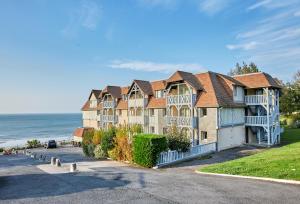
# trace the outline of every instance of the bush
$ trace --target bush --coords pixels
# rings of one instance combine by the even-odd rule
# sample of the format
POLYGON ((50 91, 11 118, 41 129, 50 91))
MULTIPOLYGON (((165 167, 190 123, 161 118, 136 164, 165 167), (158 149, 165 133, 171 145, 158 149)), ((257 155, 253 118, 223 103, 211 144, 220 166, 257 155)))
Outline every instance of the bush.
POLYGON ((103 135, 103 131, 101 130, 97 130, 95 131, 94 132, 94 133, 92 141, 94 145, 97 145, 101 143, 101 139, 103 135))
POLYGON ((168 144, 168 148, 171 150, 173 150, 185 152, 189 150, 190 146, 190 141, 187 135, 183 131, 179 131, 179 130, 177 127, 173 126, 168 129, 168 132, 166 136, 168 144))
POLYGON ((129 141, 128 132, 128 128, 124 127, 121 127, 117 129, 116 136, 114 139, 114 147, 110 152, 110 153, 112 156, 111 158, 115 160, 122 161, 132 161, 132 149, 131 144, 129 141))
POLYGON ((94 155, 94 151, 95 145, 93 143, 94 131, 92 130, 88 130, 90 131, 85 131, 83 137, 82 147, 84 155, 88 157, 93 157, 94 155))
POLYGON ((42 146, 39 140, 33 139, 35 140, 28 140, 27 143, 27 148, 34 148, 41 147, 42 146))
POLYGON ((102 137, 101 144, 102 150, 106 153, 104 154, 108 155, 108 151, 113 149, 114 147, 114 139, 116 135, 116 129, 113 127, 112 126, 109 130, 104 132, 102 137))
POLYGON ((296 121, 294 117, 291 117, 287 118, 286 122, 287 120, 287 126, 289 127, 293 127, 296 121))
POLYGON ((0 152, 1 154, 4 150, 4 148, 0 148, 0 152))
POLYGON ((106 155, 104 151, 102 150, 101 145, 97 145, 94 150, 94 157, 97 159, 101 159, 106 158, 106 155))
POLYGON ((165 151, 167 148, 167 142, 165 137, 163 136, 151 134, 139 134, 134 137, 133 144, 133 158, 134 162, 142 166, 147 167, 151 167, 155 166, 159 156, 160 152, 165 151))
POLYGON ((283 126, 287 125, 287 121, 288 120, 284 119, 280 121, 280 125, 284 125, 283 126))

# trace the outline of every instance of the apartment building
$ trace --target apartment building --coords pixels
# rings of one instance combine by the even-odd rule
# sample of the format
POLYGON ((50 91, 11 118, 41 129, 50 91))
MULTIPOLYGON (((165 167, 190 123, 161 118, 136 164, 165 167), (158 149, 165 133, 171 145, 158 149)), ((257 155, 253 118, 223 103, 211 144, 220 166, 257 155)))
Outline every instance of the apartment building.
POLYGON ((218 150, 230 148, 246 143, 266 146, 270 146, 280 142, 279 103, 280 86, 277 81, 268 74, 262 72, 236 76, 232 77, 213 72, 207 72, 198 74, 194 74, 187 72, 177 71, 167 79, 155 81, 134 80, 128 87, 108 86, 101 91, 93 90, 83 108, 83 127, 106 128, 111 125, 130 124, 141 124, 146 133, 165 134, 170 126, 176 126, 190 138, 191 145, 194 146, 216 142, 218 150))

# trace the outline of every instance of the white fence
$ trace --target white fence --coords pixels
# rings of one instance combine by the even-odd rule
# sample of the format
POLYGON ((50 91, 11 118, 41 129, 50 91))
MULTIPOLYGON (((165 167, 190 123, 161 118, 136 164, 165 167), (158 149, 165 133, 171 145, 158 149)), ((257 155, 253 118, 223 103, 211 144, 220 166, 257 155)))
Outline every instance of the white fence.
MULTIPOLYGON (((252 126, 267 126, 268 123, 267 122, 268 118, 267 120, 267 116, 245 116, 245 125, 252 126)), ((271 118, 270 119, 271 121, 271 118)))
POLYGON ((197 118, 195 117, 191 117, 175 116, 166 116, 165 119, 167 125, 172 126, 170 125, 175 125, 179 127, 193 127, 193 128, 197 127, 197 118))
POLYGON ((191 94, 187 95, 171 95, 167 96, 167 104, 172 105, 180 105, 178 104, 185 105, 194 104, 196 100, 196 95, 194 94, 191 94))
POLYGON ((216 144, 215 142, 213 143, 204 144, 192 147, 191 147, 189 151, 185 152, 172 151, 164 152, 160 153, 159 160, 158 158, 157 166, 160 166, 169 164, 182 160, 184 160, 198 156, 214 152, 216 151, 216 144))

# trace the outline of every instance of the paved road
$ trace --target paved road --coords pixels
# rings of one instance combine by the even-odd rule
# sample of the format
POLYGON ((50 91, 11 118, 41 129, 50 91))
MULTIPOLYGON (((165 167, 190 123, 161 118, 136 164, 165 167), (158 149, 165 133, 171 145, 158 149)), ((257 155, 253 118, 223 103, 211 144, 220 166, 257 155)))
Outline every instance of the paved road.
MULTIPOLYGON (((23 155, 17 156, 0 156, 0 203, 28 203, 32 204, 37 203, 96 203, 252 203, 299 203, 300 199, 300 186, 242 179, 236 179, 211 176, 206 176, 195 174, 189 169, 177 168, 157 170, 126 167, 108 167, 94 168, 95 171, 89 172, 50 174, 43 171, 37 167, 41 162, 34 160, 23 155)), ((71 158, 69 154, 66 158, 71 158)))

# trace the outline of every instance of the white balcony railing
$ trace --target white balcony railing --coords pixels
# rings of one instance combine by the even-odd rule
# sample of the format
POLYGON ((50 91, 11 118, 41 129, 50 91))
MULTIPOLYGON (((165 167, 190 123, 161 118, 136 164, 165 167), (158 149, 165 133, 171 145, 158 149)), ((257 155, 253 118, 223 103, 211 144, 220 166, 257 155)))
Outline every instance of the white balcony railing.
POLYGON ((191 117, 175 116, 166 116, 166 124, 169 126, 176 125, 174 126, 183 127, 189 127, 196 128, 197 126, 197 118, 195 117, 191 117))
POLYGON ((102 115, 102 121, 104 122, 108 122, 117 123, 118 121, 118 117, 114 115, 102 115))
POLYGON ((103 108, 114 108, 115 106, 115 102, 113 101, 103 101, 103 108))
POLYGON ((267 104, 267 96, 263 95, 246 95, 245 97, 245 101, 246 105, 256 105, 267 104))
MULTIPOLYGON (((267 126, 268 122, 267 116, 245 116, 245 125, 250 126, 267 126)), ((271 117, 270 120, 271 122, 271 117)))
POLYGON ((141 99, 129 99, 128 102, 128 107, 144 107, 145 103, 145 99, 143 98, 139 98, 141 99))
POLYGON ((97 115, 97 121, 101 121, 101 115, 97 115))
POLYGON ((193 105, 195 104, 196 96, 195 94, 190 94, 188 95, 171 95, 167 96, 167 104, 172 105, 187 105, 192 103, 193 105))

